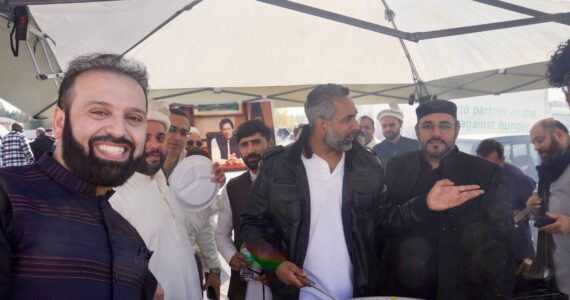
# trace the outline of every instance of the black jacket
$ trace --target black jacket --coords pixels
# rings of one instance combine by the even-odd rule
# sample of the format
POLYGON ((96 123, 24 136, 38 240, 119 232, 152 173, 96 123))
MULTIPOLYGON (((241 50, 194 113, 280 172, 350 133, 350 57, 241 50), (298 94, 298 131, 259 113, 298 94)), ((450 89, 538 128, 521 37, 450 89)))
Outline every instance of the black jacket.
POLYGON ((423 237, 417 233, 427 226, 435 226, 439 228, 436 241, 438 256, 436 263, 437 269, 437 299, 506 299, 510 298, 514 282, 514 263, 512 251, 513 217, 505 192, 502 186, 501 171, 499 167, 479 158, 460 152, 456 148, 440 162, 443 178, 451 180, 455 185, 478 184, 486 193, 457 207, 440 213, 430 212, 425 201, 427 194, 414 196, 413 192, 423 160, 422 150, 412 152, 392 158, 388 164, 385 175, 388 197, 387 206, 383 207, 380 219, 382 223, 381 228, 387 238, 382 259, 382 274, 384 293, 401 296, 415 296, 402 294, 405 289, 402 278, 411 277, 402 273, 405 265, 412 263, 418 250, 409 249, 423 237))
MULTIPOLYGON (((282 261, 290 260, 302 269, 307 249, 310 227, 310 192, 306 172, 300 155, 310 155, 310 150, 304 143, 306 136, 299 141, 289 146, 272 148, 264 156, 259 175, 254 183, 245 212, 241 216, 241 230, 247 246, 256 257, 267 260, 262 264, 269 277, 271 290, 275 299, 298 299, 299 289, 292 286, 286 286, 276 278, 273 271, 282 261)), ((355 297, 360 296, 374 295, 379 285, 377 270, 379 255, 377 248, 376 226, 379 207, 384 198, 382 169, 378 160, 373 153, 354 142, 352 149, 345 154, 345 169, 342 192, 342 216, 344 232, 353 268, 353 293, 355 297)))
POLYGON ((51 137, 46 134, 41 134, 43 135, 38 136, 35 140, 30 143, 30 146, 34 156, 35 161, 38 161, 40 158, 44 153, 53 151, 53 149, 55 142, 55 138, 51 137))

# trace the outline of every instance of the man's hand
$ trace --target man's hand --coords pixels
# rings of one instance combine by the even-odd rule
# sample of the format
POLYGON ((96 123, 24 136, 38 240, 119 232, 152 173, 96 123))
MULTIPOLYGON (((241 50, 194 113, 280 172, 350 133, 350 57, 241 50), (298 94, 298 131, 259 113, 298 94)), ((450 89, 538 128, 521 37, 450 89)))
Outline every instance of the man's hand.
POLYGON ((555 234, 569 234, 570 232, 570 217, 565 215, 558 214, 552 213, 547 213, 547 216, 556 220, 554 223, 539 228, 539 230, 555 234))
POLYGON ((230 266, 232 270, 237 271, 248 266, 246 261, 244 257, 241 253, 236 251, 236 252, 232 257, 229 263, 230 266))
POLYGON ((164 291, 159 283, 157 286, 155 293, 153 297, 153 300, 164 300, 164 291))
POLYGON ((447 179, 443 179, 436 182, 427 195, 427 204, 429 209, 433 211, 441 211, 456 207, 480 195, 484 194, 484 191, 477 185, 471 185, 455 186, 454 183, 447 179))
POLYGON ((533 195, 529 197, 526 203, 526 206, 533 209, 533 213, 534 212, 539 208, 540 208, 541 198, 537 195, 533 195))
POLYGON ((301 289, 305 285, 300 281, 298 277, 304 277, 306 276, 302 270, 297 266, 293 263, 289 261, 284 261, 279 265, 275 271, 277 278, 287 285, 293 285, 301 289))
POLYGON ((202 290, 206 290, 208 287, 212 287, 214 290, 216 297, 217 300, 220 300, 220 289, 221 283, 220 274, 210 273, 208 273, 208 275, 202 288, 202 290))
POLYGON ((268 278, 266 274, 263 274, 261 275, 257 278, 255 280, 263 284, 264 285, 268 285, 268 278))
POLYGON ((224 185, 226 181, 226 178, 225 173, 220 166, 221 165, 217 162, 216 162, 212 164, 212 168, 211 172, 213 175, 212 179, 211 177, 212 182, 216 182, 218 183, 220 188, 222 188, 224 185))

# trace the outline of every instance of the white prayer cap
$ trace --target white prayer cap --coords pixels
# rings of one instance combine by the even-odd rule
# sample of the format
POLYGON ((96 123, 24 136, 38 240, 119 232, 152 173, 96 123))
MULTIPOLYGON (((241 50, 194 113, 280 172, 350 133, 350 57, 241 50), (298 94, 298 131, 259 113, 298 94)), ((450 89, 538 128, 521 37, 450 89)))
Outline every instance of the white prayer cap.
POLYGON ((377 120, 380 122, 382 118, 387 117, 392 117, 397 119, 403 122, 403 114, 400 110, 392 109, 387 109, 379 112, 377 116, 377 120))
POLYGON ((163 123, 167 131, 169 129, 171 124, 169 119, 170 113, 168 105, 162 102, 157 101, 152 99, 149 99, 148 111, 147 116, 147 120, 152 121, 157 121, 163 123))

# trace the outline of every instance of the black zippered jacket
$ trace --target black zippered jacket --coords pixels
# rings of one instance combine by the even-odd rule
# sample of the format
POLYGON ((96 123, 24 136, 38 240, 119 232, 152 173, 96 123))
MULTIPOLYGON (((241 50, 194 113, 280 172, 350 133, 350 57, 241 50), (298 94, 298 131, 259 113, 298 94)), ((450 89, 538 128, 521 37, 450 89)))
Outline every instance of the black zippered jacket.
MULTIPOLYGON (((274 276, 274 270, 281 262, 288 260, 302 268, 308 245, 310 221, 310 193, 306 172, 300 155, 312 156, 308 143, 309 129, 305 128, 299 141, 286 147, 281 146, 270 149, 264 154, 259 174, 253 185, 245 212, 241 216, 241 229, 246 245, 254 256, 261 259, 261 264, 268 275, 274 299, 298 299, 300 290, 293 286, 287 286, 274 276)), ((345 153, 345 159, 341 209, 344 232, 353 269, 352 278, 354 297, 374 295, 379 285, 378 270, 380 253, 377 227, 380 204, 385 198, 382 168, 374 153, 354 142, 352 149, 345 153)), ((334 251, 334 249, 321 249, 325 251, 334 251)), ((346 273, 349 270, 339 270, 346 273)))

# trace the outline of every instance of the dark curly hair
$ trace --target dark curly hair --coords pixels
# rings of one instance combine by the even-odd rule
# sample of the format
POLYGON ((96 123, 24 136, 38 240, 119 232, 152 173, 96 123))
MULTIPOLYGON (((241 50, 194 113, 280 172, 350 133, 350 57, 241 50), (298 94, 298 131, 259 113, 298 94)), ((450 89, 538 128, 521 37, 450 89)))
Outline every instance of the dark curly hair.
POLYGON ((555 53, 551 57, 547 72, 547 79, 550 86, 555 87, 560 87, 566 84, 570 76, 570 40, 569 40, 559 45, 555 53))
POLYGON ((490 155, 494 152, 497 152, 499 160, 500 159, 504 159, 504 149, 503 145, 499 142, 493 139, 483 139, 485 140, 481 141, 476 150, 477 155, 481 157, 486 157, 490 155))

